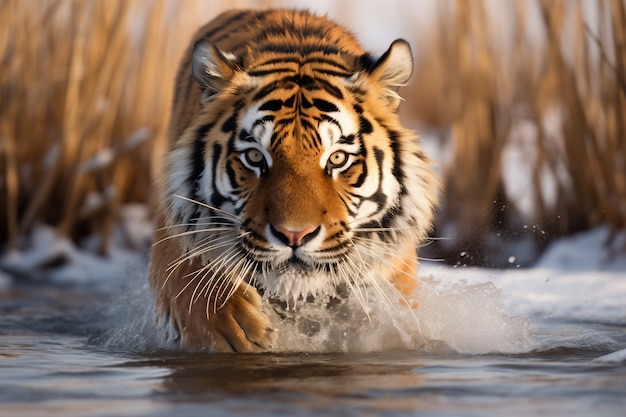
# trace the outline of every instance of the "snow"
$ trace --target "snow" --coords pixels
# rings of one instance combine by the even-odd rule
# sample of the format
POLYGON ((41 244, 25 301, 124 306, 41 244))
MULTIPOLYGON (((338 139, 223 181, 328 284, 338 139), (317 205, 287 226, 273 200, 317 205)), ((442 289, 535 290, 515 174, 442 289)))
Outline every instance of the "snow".
POLYGON ((592 230, 567 238, 560 239, 552 243, 533 267, 526 269, 493 270, 478 268, 455 268, 429 263, 422 265, 421 275, 430 275, 444 282, 457 282, 463 280, 470 284, 491 282, 499 288, 504 295, 509 314, 538 319, 562 319, 621 324, 626 323, 626 254, 624 248, 625 232, 618 235, 610 247, 607 243, 610 232, 609 227, 599 227, 592 230))
POLYGON ((146 206, 141 205, 128 205, 120 210, 121 228, 117 230, 108 254, 104 257, 96 254, 101 243, 99 237, 94 237, 82 243, 81 250, 66 237, 59 236, 54 228, 44 225, 37 226, 21 245, 22 249, 8 251, 0 254, 0 290, 4 281, 6 286, 10 276, 62 285, 83 284, 97 285, 106 288, 115 285, 115 281, 141 265, 144 269, 147 262, 146 250, 142 251, 140 247, 148 247, 152 227, 146 206), (131 251, 126 242, 130 242, 135 249, 131 251))
POLYGON ((594 361, 599 362, 604 362, 609 363, 618 362, 616 363, 622 362, 626 362, 626 349, 624 349, 619 351, 608 354, 595 359, 594 361))

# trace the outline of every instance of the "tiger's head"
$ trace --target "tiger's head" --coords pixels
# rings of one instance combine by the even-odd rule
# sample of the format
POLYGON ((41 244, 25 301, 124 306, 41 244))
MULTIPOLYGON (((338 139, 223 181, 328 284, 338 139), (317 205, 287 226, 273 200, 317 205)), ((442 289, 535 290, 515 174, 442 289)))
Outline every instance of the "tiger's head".
POLYGON ((397 39, 381 57, 368 54, 355 55, 323 48, 269 55, 253 49, 238 55, 218 48, 205 39, 195 43, 192 56, 192 74, 202 91, 197 113, 168 155, 164 176, 164 209, 167 225, 175 227, 187 259, 201 259, 199 273, 209 286, 220 287, 225 279, 237 285, 243 281, 251 283, 268 296, 294 300, 331 293, 339 286, 363 285, 373 280, 395 259, 420 244, 429 229, 436 196, 436 183, 428 161, 416 141, 414 134, 401 126, 396 110, 400 100, 397 91, 411 76, 413 62, 408 42, 397 39))

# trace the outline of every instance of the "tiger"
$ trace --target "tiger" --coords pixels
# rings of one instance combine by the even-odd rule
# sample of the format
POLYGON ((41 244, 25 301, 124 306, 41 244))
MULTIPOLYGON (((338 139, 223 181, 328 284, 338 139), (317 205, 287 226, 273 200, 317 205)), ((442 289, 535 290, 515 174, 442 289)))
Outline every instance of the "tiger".
POLYGON ((362 287, 391 285, 402 303, 416 304, 418 248, 428 237, 437 200, 438 184, 432 163, 421 148, 416 134, 402 125, 398 113, 400 87, 406 84, 413 71, 413 56, 408 42, 397 38, 382 55, 364 51, 352 33, 330 19, 301 9, 227 10, 198 29, 185 53, 177 72, 168 135, 169 149, 164 156, 163 170, 155 176, 156 191, 154 243, 151 251, 149 281, 155 300, 156 321, 168 331, 168 337, 188 351, 233 352, 273 351, 280 336, 270 317, 269 299, 290 303, 321 299, 342 289, 363 299, 362 287))

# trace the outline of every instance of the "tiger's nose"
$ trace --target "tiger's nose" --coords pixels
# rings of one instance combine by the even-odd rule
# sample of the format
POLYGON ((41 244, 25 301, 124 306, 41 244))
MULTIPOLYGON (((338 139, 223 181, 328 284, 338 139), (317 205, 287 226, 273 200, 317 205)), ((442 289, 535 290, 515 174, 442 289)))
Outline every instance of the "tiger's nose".
POLYGON ((297 248, 301 246, 312 239, 318 234, 320 230, 320 225, 316 228, 310 227, 300 230, 295 231, 289 230, 282 226, 276 226, 270 225, 270 229, 275 236, 284 243, 289 246, 293 248, 297 248))

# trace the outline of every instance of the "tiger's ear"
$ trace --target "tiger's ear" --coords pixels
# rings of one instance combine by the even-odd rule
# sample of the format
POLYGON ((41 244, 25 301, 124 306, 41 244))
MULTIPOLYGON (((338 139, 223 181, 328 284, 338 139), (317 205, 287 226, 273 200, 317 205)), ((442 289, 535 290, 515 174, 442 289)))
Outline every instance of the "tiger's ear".
POLYGON ((218 92, 224 89, 229 83, 238 69, 236 58, 231 54, 224 53, 214 45, 205 39, 200 39, 194 46, 192 57, 192 75, 200 85, 203 91, 203 101, 218 92))
POLYGON ((399 88, 407 83, 413 71, 413 59, 410 45, 404 39, 396 39, 390 46, 387 51, 377 58, 370 55, 362 56, 363 64, 367 67, 368 78, 379 85, 382 89, 382 93, 385 99, 387 99, 391 107, 396 109, 402 99, 398 93, 399 88))

